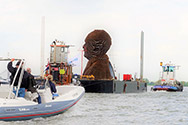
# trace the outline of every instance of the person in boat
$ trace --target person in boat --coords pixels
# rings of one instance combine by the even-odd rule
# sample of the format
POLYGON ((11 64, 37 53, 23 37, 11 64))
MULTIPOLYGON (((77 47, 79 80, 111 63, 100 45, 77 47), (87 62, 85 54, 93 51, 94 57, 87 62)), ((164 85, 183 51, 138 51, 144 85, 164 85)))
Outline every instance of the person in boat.
POLYGON ((31 73, 31 68, 27 68, 27 70, 26 70, 28 74, 29 78, 28 76, 28 86, 26 88, 28 92, 31 92, 31 100, 32 100, 39 103, 40 105, 41 101, 41 98, 38 92, 37 93, 36 85, 37 85, 33 75, 31 73))
POLYGON ((31 91, 31 93, 33 93, 37 92, 36 88, 33 86, 36 86, 36 82, 33 75, 31 73, 31 68, 27 68, 27 70, 26 70, 28 74, 28 82, 27 91, 31 91))
MULTIPOLYGON (((21 60, 20 60, 16 63, 16 67, 13 67, 12 64, 15 59, 14 58, 8 63, 7 68, 10 73, 11 73, 10 80, 10 84, 12 85, 13 80, 16 73, 21 62, 21 60)), ((24 97, 25 95, 25 89, 27 86, 28 74, 24 69, 24 72, 22 80, 19 91, 18 92, 18 97, 24 97)), ((21 67, 17 75, 14 83, 14 87, 13 92, 16 93, 16 89, 18 85, 20 74, 21 74, 22 66, 21 67)), ((23 66, 23 63, 22 64, 23 66)))
POLYGON ((53 82, 53 76, 52 75, 48 75, 47 77, 49 84, 52 95, 52 99, 53 99, 58 96, 60 96, 57 94, 57 90, 55 84, 56 84, 54 80, 53 82))

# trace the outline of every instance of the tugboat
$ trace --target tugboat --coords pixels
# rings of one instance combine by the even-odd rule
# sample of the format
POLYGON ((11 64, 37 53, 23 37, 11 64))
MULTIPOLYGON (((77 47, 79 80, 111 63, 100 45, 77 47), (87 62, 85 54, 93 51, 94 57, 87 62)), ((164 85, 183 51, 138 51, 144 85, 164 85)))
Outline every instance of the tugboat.
POLYGON ((176 92, 177 91, 181 91, 179 92, 183 91, 183 85, 175 79, 175 72, 177 68, 178 67, 170 63, 168 63, 164 65, 163 64, 161 61, 160 65, 162 68, 162 78, 161 76, 160 84, 158 85, 153 86, 151 89, 154 91, 162 91, 160 90, 167 91, 172 91, 176 92))
POLYGON ((55 82, 60 85, 69 85, 72 81, 72 65, 68 63, 68 50, 70 46, 71 45, 64 45, 66 44, 62 41, 58 41, 56 40, 50 45, 51 49, 50 56, 50 60, 46 66, 45 75, 46 78, 48 75, 52 75, 55 82))

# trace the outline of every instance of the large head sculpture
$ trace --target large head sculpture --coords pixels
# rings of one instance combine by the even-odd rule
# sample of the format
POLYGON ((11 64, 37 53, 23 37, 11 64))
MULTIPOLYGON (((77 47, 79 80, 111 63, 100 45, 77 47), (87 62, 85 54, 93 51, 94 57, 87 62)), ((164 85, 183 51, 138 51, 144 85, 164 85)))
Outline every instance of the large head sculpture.
POLYGON ((106 31, 102 30, 95 30, 93 31, 87 35, 86 40, 85 38, 85 43, 83 47, 85 52, 84 55, 89 61, 88 62, 84 71, 83 75, 92 75, 94 76, 96 80, 111 79, 113 79, 112 78, 109 67, 109 59, 106 53, 109 49, 111 45, 111 38, 109 34, 106 31))
POLYGON ((95 30, 93 31, 87 35, 86 40, 85 38, 85 43, 83 47, 85 52, 84 55, 88 60, 89 60, 94 57, 100 57, 106 54, 106 53, 109 49, 111 45, 111 38, 110 36, 106 31, 102 30, 95 30))

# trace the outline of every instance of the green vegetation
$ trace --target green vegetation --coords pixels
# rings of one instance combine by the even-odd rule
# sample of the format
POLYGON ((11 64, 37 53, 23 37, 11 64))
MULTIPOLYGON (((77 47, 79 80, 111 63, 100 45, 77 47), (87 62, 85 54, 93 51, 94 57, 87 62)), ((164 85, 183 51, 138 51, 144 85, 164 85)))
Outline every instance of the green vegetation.
MULTIPOLYGON (((160 80, 153 82, 146 82, 148 86, 152 86, 155 85, 160 84, 160 80)), ((180 83, 184 86, 188 86, 188 82, 184 81, 180 81, 180 83)), ((148 81, 149 81, 149 80, 148 79, 148 81)))
POLYGON ((188 82, 182 81, 179 82, 184 86, 188 86, 188 82))
MULTIPOLYGON (((147 83, 148 86, 153 86, 159 84, 160 84, 161 81, 160 80, 153 82, 154 81, 150 81, 146 78, 143 78, 143 80, 146 84, 147 83)), ((188 86, 188 82, 184 81, 180 81, 180 83, 184 86, 188 86)))
POLYGON ((149 80, 147 78, 143 78, 143 80, 145 83, 149 83, 149 80))

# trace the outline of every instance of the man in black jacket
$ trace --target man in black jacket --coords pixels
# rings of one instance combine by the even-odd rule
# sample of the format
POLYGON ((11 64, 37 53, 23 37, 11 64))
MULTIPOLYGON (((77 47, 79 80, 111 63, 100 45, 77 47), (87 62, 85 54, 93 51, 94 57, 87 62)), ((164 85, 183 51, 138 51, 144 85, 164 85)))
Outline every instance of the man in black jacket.
POLYGON ((32 100, 39 103, 40 105, 41 101, 41 98, 38 92, 37 91, 35 86, 37 85, 36 81, 35 81, 34 77, 31 73, 31 68, 27 68, 27 72, 29 77, 28 78, 28 85, 26 89, 27 89, 27 91, 31 92, 31 100, 32 100))
POLYGON ((31 91, 31 93, 33 93, 37 92, 35 87, 33 87, 37 85, 33 75, 31 73, 31 68, 27 68, 28 77, 29 79, 28 80, 28 84, 26 85, 28 85, 26 89, 28 90, 26 91, 31 91))
MULTIPOLYGON (((25 89, 28 85, 27 86, 28 77, 29 77, 27 72, 24 70, 24 72, 20 88, 18 93, 18 97, 24 97, 25 95, 25 89)), ((12 60, 8 63, 7 68, 11 74, 10 79, 11 80, 10 84, 12 84, 14 77, 16 73, 21 62, 21 60, 20 60, 16 63, 16 67, 13 67, 12 64, 15 59, 10 59, 12 60)), ((22 67, 21 67, 17 75, 15 80, 14 85, 16 87, 18 86, 19 78, 21 73, 22 67)), ((14 88, 13 92, 16 93, 16 91, 14 88)))

